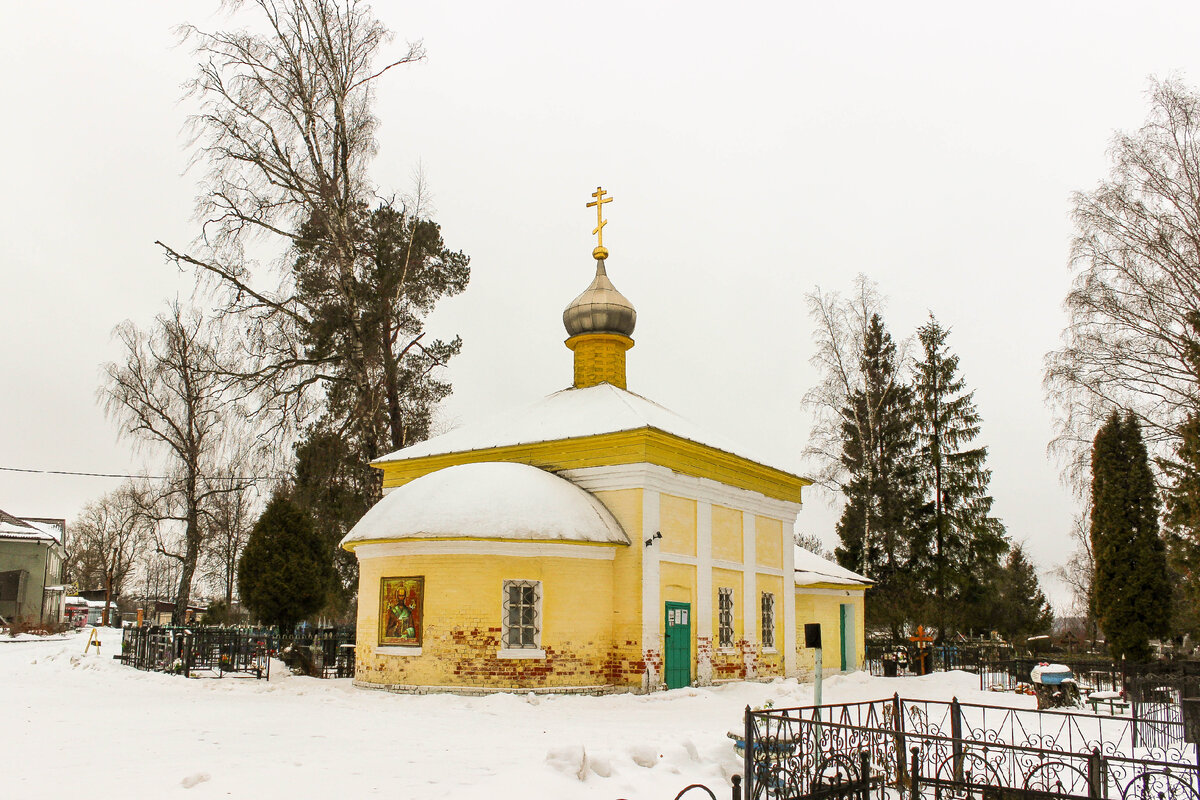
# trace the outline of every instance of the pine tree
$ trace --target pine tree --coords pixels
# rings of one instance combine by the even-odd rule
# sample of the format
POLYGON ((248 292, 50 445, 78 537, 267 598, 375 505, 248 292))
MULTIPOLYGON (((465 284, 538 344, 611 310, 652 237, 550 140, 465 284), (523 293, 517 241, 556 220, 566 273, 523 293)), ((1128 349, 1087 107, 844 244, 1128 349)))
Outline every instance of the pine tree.
POLYGON ((302 228, 296 244, 297 257, 293 266, 298 298, 311 315, 304 333, 306 360, 323 366, 322 375, 326 385, 326 426, 349 436, 368 462, 384 454, 426 439, 429 435, 434 407, 452 391, 449 383, 439 379, 439 369, 461 350, 461 340, 424 340, 424 319, 440 299, 463 292, 470 276, 469 257, 444 245, 439 224, 385 204, 373 209, 357 207, 351 231, 357 254, 353 270, 341 274, 333 269, 333 245, 321 236, 321 226, 311 223, 302 228))
POLYGON ((423 331, 424 319, 439 299, 464 291, 470 274, 467 256, 446 247, 437 223, 384 203, 373 209, 357 206, 352 231, 358 255, 348 275, 331 270, 331 244, 321 237, 321 225, 305 225, 298 239, 293 267, 298 297, 311 314, 304 335, 306 360, 323 365, 325 414, 298 446, 293 500, 309 511, 331 550, 338 577, 324 612, 335 617, 351 613, 358 580, 357 559, 337 546, 344 533, 382 496, 378 472, 368 466, 375 458, 429 438, 437 404, 452 392, 449 382, 439 378, 440 370, 460 349, 461 339, 425 341, 423 331))
POLYGON ((835 554, 840 564, 863 574, 875 581, 871 623, 887 625, 896 636, 916 615, 920 592, 915 580, 928 555, 915 454, 912 390, 903 379, 897 348, 878 314, 873 314, 865 328, 861 362, 864 385, 852 393, 842 411, 843 465, 850 476, 842 488, 847 502, 837 527, 840 543, 835 554))
POLYGON ((914 362, 917 439, 919 446, 922 485, 927 497, 932 538, 930 594, 939 638, 946 636, 952 620, 964 629, 982 627, 998 576, 1001 556, 1009 549, 1003 525, 990 514, 994 499, 988 494, 991 471, 986 468, 986 447, 969 447, 980 431, 980 417, 958 369, 959 357, 950 352, 946 343, 949 332, 931 315, 929 321, 917 330, 923 356, 914 362))
POLYGON ((273 498, 255 525, 239 563, 238 576, 239 595, 243 603, 260 621, 279 626, 281 632, 289 633, 296 624, 321 608, 328 596, 330 585, 334 578, 330 552, 306 511, 298 506, 287 495, 279 494, 273 498))
POLYGON ((1039 584, 1035 569, 1026 558, 1023 546, 1018 545, 1010 549, 1007 560, 998 577, 996 594, 991 612, 993 619, 991 625, 1010 641, 1020 636, 1049 633, 1053 622, 1053 612, 1039 584))
POLYGON ((1096 572, 1093 587, 1097 618, 1114 657, 1143 662, 1150 656, 1148 639, 1168 633, 1171 595, 1164 544, 1159 534, 1158 501, 1146 450, 1137 421, 1132 414, 1121 415, 1114 411, 1095 436, 1092 457, 1092 498, 1091 535, 1096 563, 1096 572))

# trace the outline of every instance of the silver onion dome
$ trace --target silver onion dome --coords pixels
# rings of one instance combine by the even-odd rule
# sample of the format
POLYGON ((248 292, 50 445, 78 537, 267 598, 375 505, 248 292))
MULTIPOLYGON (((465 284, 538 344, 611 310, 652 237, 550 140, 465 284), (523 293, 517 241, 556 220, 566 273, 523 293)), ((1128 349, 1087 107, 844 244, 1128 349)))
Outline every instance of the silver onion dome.
POLYGON ((630 302, 613 286, 606 273, 604 259, 598 257, 596 275, 590 286, 566 308, 563 314, 563 322, 570 337, 587 333, 612 333, 631 336, 636 323, 636 311, 630 302))

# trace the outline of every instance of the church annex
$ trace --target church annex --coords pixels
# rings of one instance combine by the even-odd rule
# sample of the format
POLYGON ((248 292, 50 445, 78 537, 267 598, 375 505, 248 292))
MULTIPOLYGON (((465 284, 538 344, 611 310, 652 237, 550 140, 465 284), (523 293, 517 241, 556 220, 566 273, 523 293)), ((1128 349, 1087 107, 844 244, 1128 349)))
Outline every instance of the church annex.
POLYGON ((637 312, 607 278, 602 211, 609 199, 599 188, 588 205, 597 209, 596 275, 591 284, 564 312, 568 348, 574 353, 574 385, 512 414, 458 429, 378 459, 386 495, 346 535, 341 545, 356 554, 360 567, 356 685, 404 691, 449 690, 639 691, 811 673, 814 653, 803 648, 803 624, 821 623, 827 671, 854 669, 862 663, 865 578, 793 546, 792 530, 808 480, 752 460, 675 413, 626 389, 625 355, 632 345, 637 312))

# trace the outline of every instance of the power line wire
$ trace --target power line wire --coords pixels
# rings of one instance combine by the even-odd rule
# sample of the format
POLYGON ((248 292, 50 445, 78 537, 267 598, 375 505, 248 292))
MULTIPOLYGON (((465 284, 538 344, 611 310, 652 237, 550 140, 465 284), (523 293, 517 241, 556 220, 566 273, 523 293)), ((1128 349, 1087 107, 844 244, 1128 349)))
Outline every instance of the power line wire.
MULTIPOLYGON (((79 471, 21 468, 0 466, 0 471, 23 473, 91 477, 140 479, 153 480, 172 480, 170 476, 158 476, 112 473, 89 472, 79 471)), ((276 481, 287 480, 287 476, 206 476, 210 479, 253 481, 261 480, 268 481, 276 481)))

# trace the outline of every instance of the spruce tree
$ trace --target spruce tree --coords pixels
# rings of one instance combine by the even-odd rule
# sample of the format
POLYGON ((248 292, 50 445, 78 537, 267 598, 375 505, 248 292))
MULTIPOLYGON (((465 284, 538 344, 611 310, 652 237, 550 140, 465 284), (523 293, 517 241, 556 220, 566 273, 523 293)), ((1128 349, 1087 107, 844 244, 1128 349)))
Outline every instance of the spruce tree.
POLYGON ((927 564, 928 550, 915 451, 912 390, 904 379, 896 346, 878 314, 873 314, 865 328, 860 368, 865 380, 862 387, 852 392, 842 412, 842 463, 850 477, 843 486, 846 505, 837 527, 840 543, 835 553, 840 564, 868 576, 875 584, 870 623, 886 625, 898 636, 905 624, 914 621, 921 594, 915 578, 927 564))
MULTIPOLYGON (((1168 486, 1165 493, 1165 534, 1169 561, 1175 576, 1174 631, 1181 633, 1200 634, 1200 414, 1192 411, 1178 429, 1179 441, 1172 459, 1161 462, 1168 486)), ((1189 332, 1185 358, 1196 382, 1200 384, 1200 315, 1193 311, 1187 318, 1189 332)))
POLYGON ((1023 546, 1019 545, 1011 548, 1004 566, 1000 572, 997 583, 997 589, 991 611, 992 626, 1010 641, 1020 636, 1049 633, 1053 622, 1053 612, 1039 584, 1035 569, 1026 557, 1023 546))
POLYGON ((330 430, 327 420, 310 429, 304 439, 296 447, 292 501, 308 512, 331 557, 336 579, 332 582, 328 599, 321 612, 324 616, 353 619, 355 607, 354 601, 358 585, 358 563, 354 555, 340 548, 340 541, 349 530, 369 509, 379 493, 379 472, 369 466, 361 451, 334 430, 330 430))
POLYGON ((970 446, 980 432, 980 417, 958 369, 959 359, 947 346, 948 331, 931 315, 929 321, 917 331, 923 354, 914 364, 915 414, 922 484, 928 503, 931 538, 931 574, 928 582, 939 639, 946 635, 952 622, 963 628, 981 628, 993 595, 1002 557, 1009 547, 1002 523, 990 515, 993 499, 988 493, 991 471, 986 468, 987 448, 970 446))
POLYGON ((1180 429, 1180 441, 1172 461, 1164 465, 1164 471, 1170 484, 1166 492, 1165 536, 1169 562, 1176 580, 1173 618, 1175 632, 1200 634, 1200 416, 1194 413, 1189 415, 1180 429))
POLYGON ((1093 585, 1095 613, 1114 657, 1143 662, 1150 656, 1149 639, 1168 633, 1171 592, 1163 540, 1159 534, 1158 501, 1146 450, 1137 421, 1130 413, 1123 416, 1114 411, 1096 434, 1092 455, 1092 496, 1091 535, 1097 568, 1093 585))
POLYGON ((285 494, 278 494, 270 502, 254 528, 239 563, 238 576, 239 595, 244 605, 262 622, 279 626, 280 632, 289 633, 297 623, 320 609, 327 599, 330 585, 334 578, 330 551, 314 526, 311 517, 285 494))

